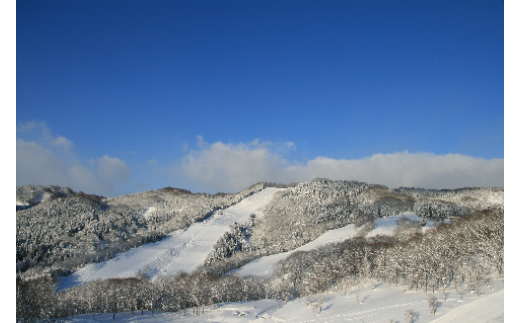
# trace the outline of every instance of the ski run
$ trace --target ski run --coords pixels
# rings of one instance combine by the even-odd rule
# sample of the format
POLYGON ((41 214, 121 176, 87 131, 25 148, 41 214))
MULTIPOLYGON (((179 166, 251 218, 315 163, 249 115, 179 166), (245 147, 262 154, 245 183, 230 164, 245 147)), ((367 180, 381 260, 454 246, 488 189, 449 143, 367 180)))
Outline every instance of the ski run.
POLYGON ((185 230, 180 230, 157 242, 149 243, 123 253, 114 258, 104 262, 88 265, 69 276, 61 278, 59 289, 65 289, 75 285, 99 279, 134 277, 139 270, 148 270, 152 279, 161 275, 166 276, 175 274, 181 271, 190 272, 203 263, 213 246, 234 222, 241 223, 247 222, 251 213, 255 213, 258 218, 262 216, 262 206, 267 205, 279 188, 267 188, 244 199, 239 203, 224 210, 216 212, 205 221, 193 224, 185 230))

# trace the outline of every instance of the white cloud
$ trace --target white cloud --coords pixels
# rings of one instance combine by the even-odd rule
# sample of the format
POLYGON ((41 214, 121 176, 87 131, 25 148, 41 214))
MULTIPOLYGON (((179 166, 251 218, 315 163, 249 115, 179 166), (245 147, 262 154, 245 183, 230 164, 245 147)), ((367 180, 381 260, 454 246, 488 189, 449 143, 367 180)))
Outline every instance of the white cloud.
POLYGON ((51 130, 45 122, 39 121, 31 121, 24 124, 20 124, 17 128, 17 132, 25 135, 26 136, 31 136, 42 146, 52 147, 52 148, 56 147, 62 149, 62 151, 67 153, 71 153, 74 145, 70 140, 62 136, 54 136, 51 130))
POLYGON ((96 173, 76 162, 71 164, 65 161, 50 150, 41 146, 34 142, 27 142, 21 139, 17 139, 16 144, 16 185, 57 185, 65 187, 69 187, 77 191, 81 190, 86 192, 107 195, 112 194, 114 188, 111 182, 100 178, 96 173))
POLYGON ((54 185, 61 185, 68 186, 70 183, 67 177, 66 173, 64 173, 65 165, 62 159, 61 159, 48 149, 44 148, 33 142, 27 142, 21 139, 16 139, 16 181, 17 185, 37 184, 54 185))
POLYGON ((224 144, 219 141, 211 145, 198 145, 208 148, 203 148, 198 151, 192 151, 189 155, 185 157, 178 171, 190 180, 200 185, 203 189, 235 191, 245 188, 259 181, 276 180, 278 173, 283 167, 285 162, 277 155, 270 151, 267 147, 259 145, 256 141, 249 144, 224 144))
POLYGON ((65 151, 71 151, 73 147, 73 142, 68 139, 64 137, 60 136, 51 141, 51 143, 53 146, 57 146, 62 148, 65 151))
POLYGON ((324 177, 335 179, 357 180, 365 182, 383 184, 390 187, 409 186, 440 189, 445 188, 475 187, 484 186, 504 186, 504 159, 498 159, 487 160, 458 154, 437 155, 426 153, 409 153, 405 151, 391 154, 375 154, 370 157, 354 160, 336 160, 324 157, 319 157, 308 162, 306 166, 291 166, 286 169, 292 178, 303 177, 307 179, 317 177, 324 177))
POLYGON ((129 178, 132 176, 132 172, 127 164, 123 161, 117 158, 113 157, 112 158, 105 154, 103 157, 97 159, 98 169, 99 175, 112 181, 117 184, 123 184, 127 183, 129 178))
POLYGON ((132 171, 124 161, 107 155, 100 158, 87 160, 87 164, 91 166, 97 166, 97 172, 87 167, 80 162, 73 152, 74 145, 70 140, 62 136, 53 136, 48 126, 43 122, 34 121, 19 125, 17 131, 19 135, 28 137, 35 140, 25 140, 20 138, 16 139, 16 185, 57 185, 71 188, 78 191, 108 196, 112 196, 115 191, 114 184, 125 184, 132 175, 132 171))
POLYGON ((114 193, 114 186, 112 182, 108 179, 101 177, 92 170, 79 164, 74 164, 66 169, 66 173, 68 176, 71 183, 70 187, 77 191, 80 190, 84 191, 85 193, 102 195, 107 196, 112 196, 114 193))
POLYGON ((293 147, 295 143, 288 143, 276 145, 255 141, 248 144, 224 144, 219 142, 209 145, 199 145, 199 151, 191 151, 176 169, 176 173, 181 173, 189 180, 196 183, 204 190, 221 191, 237 191, 260 181, 274 181, 280 183, 300 182, 317 177, 322 177, 338 180, 355 180, 386 185, 390 187, 408 186, 431 188, 445 188, 499 186, 504 186, 504 159, 487 160, 458 154, 437 155, 429 153, 419 153, 398 152, 391 154, 375 154, 367 158, 349 160, 343 159, 338 160, 325 157, 318 157, 309 161, 304 165, 290 164, 276 152, 293 147))
POLYGON ((199 149, 203 149, 207 148, 208 144, 205 142, 203 137, 199 135, 197 137, 196 135, 197 141, 197 145, 199 149))

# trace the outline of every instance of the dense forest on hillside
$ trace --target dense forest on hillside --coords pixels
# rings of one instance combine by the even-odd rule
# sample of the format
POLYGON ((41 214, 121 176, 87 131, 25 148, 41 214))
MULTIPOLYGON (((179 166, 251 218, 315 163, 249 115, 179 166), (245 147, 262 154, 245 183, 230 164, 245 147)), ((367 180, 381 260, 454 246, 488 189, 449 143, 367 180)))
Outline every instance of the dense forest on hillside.
POLYGON ((168 188, 112 198, 73 192, 71 188, 31 186, 17 187, 16 238, 16 272, 27 277, 45 272, 54 272, 58 274, 66 274, 85 264, 109 259, 118 253, 148 242, 153 242, 161 239, 173 231, 185 228, 194 222, 201 221, 216 211, 238 203, 244 198, 262 189, 265 184, 256 184, 236 194, 218 193, 214 195, 201 193, 194 194, 187 190, 168 188))
MULTIPOLYGON (((423 218, 442 222, 446 219, 454 218, 497 205, 503 205, 503 188, 469 188, 453 190, 430 190, 411 188, 402 188, 391 190, 384 186, 351 181, 339 181, 317 178, 288 188, 278 194, 264 211, 264 216, 260 219, 255 219, 254 214, 248 223, 234 225, 218 242, 208 257, 206 264, 235 255, 233 260, 221 263, 218 272, 222 273, 239 267, 257 257, 293 250, 315 239, 328 230, 336 229, 352 223, 358 227, 384 217, 405 212, 413 212, 423 218)), ((211 270, 215 270, 216 264, 211 270)))
MULTIPOLYGON (((196 194, 172 188, 109 199, 68 191, 68 195, 48 198, 32 197, 33 206, 29 203, 17 212, 17 263, 31 261, 30 265, 41 270, 17 268, 17 318, 18 322, 65 317, 78 314, 115 313, 126 311, 185 311, 188 307, 202 313, 206 307, 216 303, 271 298, 289 300, 331 290, 354 291, 361 286, 385 283, 411 290, 427 292, 444 291, 449 287, 461 292, 475 291, 478 295, 481 286, 504 276, 504 225, 503 188, 467 188, 456 190, 428 190, 412 188, 389 189, 384 186, 350 181, 314 180, 288 186, 269 183, 257 184, 237 194, 196 194), (251 216, 247 223, 234 223, 214 247, 205 263, 192 273, 183 273, 151 280, 144 270, 132 278, 94 281, 56 293, 54 287, 57 269, 74 256, 56 257, 72 250, 98 256, 105 250, 120 250, 126 242, 139 237, 141 244, 150 234, 163 234, 202 219, 210 213, 233 204, 264 187, 277 185, 284 187, 264 209, 262 217, 251 216), (308 251, 298 251, 278 263, 272 276, 262 282, 255 277, 241 278, 228 272, 262 256, 292 250, 315 239, 328 230, 342 227, 354 223, 358 231, 356 237, 308 251), (423 218, 436 221, 438 225, 422 234, 421 224, 402 217, 392 235, 364 237, 373 228, 374 220, 404 212, 414 212, 423 218), (51 252, 31 253, 31 245, 48 247, 51 252)), ((86 262, 87 257, 82 256, 76 266, 86 262)))

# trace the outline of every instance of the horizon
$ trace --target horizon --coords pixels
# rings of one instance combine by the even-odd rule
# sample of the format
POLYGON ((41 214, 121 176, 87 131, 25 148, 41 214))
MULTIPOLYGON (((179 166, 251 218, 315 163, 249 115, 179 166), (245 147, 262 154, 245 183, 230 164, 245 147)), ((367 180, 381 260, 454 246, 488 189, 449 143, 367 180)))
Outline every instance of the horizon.
POLYGON ((57 185, 108 197, 172 187, 207 193, 236 192, 261 181, 288 184, 318 177, 380 184, 393 188, 401 186, 437 189, 504 186, 504 2, 431 1, 421 2, 285 1, 216 2, 66 1, 43 2, 33 1, 16 2, 16 185, 57 185))
MULTIPOLYGON (((91 195, 97 195, 106 198, 113 198, 121 196, 137 194, 143 193, 151 191, 158 191, 166 189, 172 189, 186 191, 191 194, 208 194, 212 195, 223 194, 236 194, 256 185, 263 183, 286 186, 290 187, 295 184, 296 185, 307 182, 320 179, 335 181, 349 181, 363 183, 370 185, 383 185, 376 183, 367 183, 359 181, 353 180, 335 180, 327 178, 316 177, 305 181, 299 182, 284 183, 270 182, 260 181, 248 186, 241 189, 235 192, 213 192, 213 193, 201 191, 202 192, 194 192, 190 190, 180 187, 167 186, 155 189, 119 195, 111 196, 103 196, 98 194, 92 193, 84 192, 80 190, 76 190, 71 187, 65 187, 57 185, 40 185, 30 184, 17 186, 17 187, 28 186, 40 186, 45 187, 54 186, 58 186, 62 188, 68 188, 75 192, 76 194, 80 192, 84 194, 91 195)), ((452 191, 470 189, 504 189, 504 186, 461 187, 454 188, 450 189, 433 189, 421 187, 408 187, 402 186, 393 188, 387 187, 388 189, 392 190, 404 188, 406 189, 409 188, 419 190, 447 191, 452 191)))

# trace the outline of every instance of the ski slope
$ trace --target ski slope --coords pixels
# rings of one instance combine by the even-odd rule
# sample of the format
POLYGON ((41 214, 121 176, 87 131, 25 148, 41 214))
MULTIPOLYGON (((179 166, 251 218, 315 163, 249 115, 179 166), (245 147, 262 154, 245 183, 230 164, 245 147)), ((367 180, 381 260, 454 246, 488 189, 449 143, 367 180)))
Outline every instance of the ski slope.
POLYGON ((256 276, 262 279, 270 276, 273 272, 276 263, 286 258, 296 251, 308 251, 329 243, 340 242, 354 236, 356 232, 354 225, 348 225, 338 229, 328 231, 316 239, 300 247, 290 251, 258 258, 252 261, 238 269, 229 272, 229 274, 234 273, 242 277, 249 276, 256 276))
POLYGON ((193 224, 185 230, 180 230, 155 243, 149 243, 123 253, 108 261, 88 265, 69 276, 61 278, 59 289, 64 289, 93 280, 100 279, 134 277, 138 271, 148 269, 152 279, 161 275, 173 275, 181 271, 190 272, 203 263, 212 248, 233 222, 246 223, 251 213, 255 213, 258 218, 263 216, 262 208, 266 205, 281 188, 265 188, 265 189, 244 199, 240 202, 220 212, 216 212, 205 221, 193 224))
MULTIPOLYGON (((418 314, 416 323, 496 323, 504 321, 504 281, 500 280, 491 284, 492 289, 486 287, 484 295, 479 297, 473 293, 465 292, 458 294, 450 289, 446 303, 440 293, 435 294, 439 301, 439 305, 436 315, 431 314, 427 302, 427 295, 422 292, 409 292, 402 289, 382 284, 373 289, 369 287, 345 294, 338 292, 320 294, 305 299, 301 298, 284 304, 283 301, 271 299, 233 303, 217 304, 211 307, 205 307, 203 315, 197 315, 192 308, 185 313, 145 312, 143 316, 138 310, 132 315, 128 313, 117 313, 115 321, 125 323, 155 323, 162 322, 205 323, 211 322, 234 323, 258 322, 269 323, 289 322, 326 323, 353 322, 378 323, 385 322, 406 322, 404 312, 411 309, 418 314), (322 300, 320 312, 318 302, 322 300)), ((66 322, 86 323, 101 322, 105 323, 112 322, 112 314, 96 314, 94 320, 91 314, 71 317, 66 322)))
MULTIPOLYGON (((261 257, 252 261, 240 268, 229 272, 229 274, 234 273, 241 277, 252 276, 256 276, 261 279, 266 278, 273 274, 275 264, 286 258, 296 251, 308 251, 329 243, 341 242, 356 235, 356 230, 354 224, 328 231, 316 239, 296 249, 287 252, 261 257)), ((413 221, 420 222, 420 217, 412 213, 408 213, 400 215, 392 216, 385 218, 374 220, 374 228, 367 235, 368 238, 379 234, 388 235, 392 235, 398 219, 403 216, 413 221)), ((428 220, 426 225, 421 229, 424 231, 434 226, 435 222, 428 220)))
POLYGON ((431 322, 433 323, 462 323, 466 322, 485 323, 496 323, 504 321, 504 291, 503 290, 481 298, 465 305, 454 309, 442 317, 431 322))

